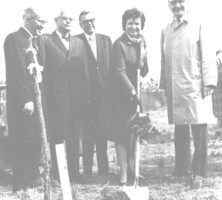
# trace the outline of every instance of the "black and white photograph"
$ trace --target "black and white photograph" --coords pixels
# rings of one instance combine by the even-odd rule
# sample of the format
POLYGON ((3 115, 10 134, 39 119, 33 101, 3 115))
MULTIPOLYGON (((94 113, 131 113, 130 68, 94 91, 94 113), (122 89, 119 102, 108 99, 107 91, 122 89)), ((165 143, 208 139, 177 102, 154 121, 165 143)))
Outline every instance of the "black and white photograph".
POLYGON ((0 200, 222 200, 222 194, 222 11, 222 2, 218 0, 126 0, 119 1, 85 0, 76 1, 66 0, 8 0, 3 3, 0 9, 1 25, 0 46, 0 200))

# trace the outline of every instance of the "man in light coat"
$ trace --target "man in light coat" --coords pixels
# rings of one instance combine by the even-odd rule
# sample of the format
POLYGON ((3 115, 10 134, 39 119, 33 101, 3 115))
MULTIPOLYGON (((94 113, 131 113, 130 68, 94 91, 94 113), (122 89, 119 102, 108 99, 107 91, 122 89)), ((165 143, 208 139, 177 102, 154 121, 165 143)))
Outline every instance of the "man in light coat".
POLYGON ((162 33, 161 42, 161 69, 160 88, 166 90, 167 99, 168 119, 170 124, 175 124, 175 136, 174 140, 175 146, 175 174, 179 176, 187 176, 190 172, 190 132, 192 132, 195 149, 192 164, 192 177, 193 183, 197 183, 197 179, 201 180, 207 173, 207 122, 208 122, 211 105, 208 96, 212 94, 213 90, 217 83, 217 73, 215 53, 211 40, 204 25, 189 18, 187 11, 188 4, 188 0, 168 0, 168 5, 174 16, 173 21, 166 26, 162 33))

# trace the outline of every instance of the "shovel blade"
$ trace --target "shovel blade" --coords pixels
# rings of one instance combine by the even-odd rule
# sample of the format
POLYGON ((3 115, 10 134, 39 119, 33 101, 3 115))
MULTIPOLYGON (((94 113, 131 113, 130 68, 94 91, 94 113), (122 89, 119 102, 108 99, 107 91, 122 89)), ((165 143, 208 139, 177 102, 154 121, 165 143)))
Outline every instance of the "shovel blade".
POLYGON ((122 190, 125 192, 130 199, 131 200, 149 200, 149 188, 147 187, 142 187, 136 186, 138 187, 132 186, 124 186, 122 190))

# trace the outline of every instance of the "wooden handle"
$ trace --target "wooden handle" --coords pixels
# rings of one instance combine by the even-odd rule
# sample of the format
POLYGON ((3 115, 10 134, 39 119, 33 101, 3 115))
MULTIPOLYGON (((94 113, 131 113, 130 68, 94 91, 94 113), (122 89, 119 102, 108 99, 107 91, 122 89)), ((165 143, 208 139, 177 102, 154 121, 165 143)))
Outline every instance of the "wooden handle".
MULTIPOLYGON (((41 132, 42 144, 43 155, 44 173, 44 200, 50 200, 50 168, 51 158, 50 151, 47 139, 46 130, 46 126, 44 118, 43 110, 42 108, 41 93, 38 82, 36 73, 34 73, 32 74, 33 82, 33 88, 35 96, 37 110, 39 123, 40 123, 41 132)), ((29 51, 29 58, 31 63, 38 64, 37 55, 31 51, 29 51)), ((32 46, 31 40, 30 43, 30 48, 34 48, 32 46)))

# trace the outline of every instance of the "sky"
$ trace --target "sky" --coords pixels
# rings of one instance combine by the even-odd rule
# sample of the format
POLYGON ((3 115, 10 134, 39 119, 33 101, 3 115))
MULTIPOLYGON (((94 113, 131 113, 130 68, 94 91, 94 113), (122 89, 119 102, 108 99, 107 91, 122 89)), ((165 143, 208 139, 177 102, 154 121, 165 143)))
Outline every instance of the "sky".
MULTIPOLYGON (((66 9, 72 12, 75 19, 73 23, 73 35, 81 32, 78 22, 78 15, 83 10, 90 10, 94 12, 96 17, 96 31, 110 36, 113 42, 122 34, 121 19, 124 11, 130 8, 136 7, 142 10, 146 17, 146 22, 143 34, 147 40, 148 52, 148 62, 150 70, 148 77, 151 77, 158 81, 159 80, 160 62, 160 34, 162 29, 168 22, 172 20, 172 16, 167 4, 167 0, 114 0, 110 1, 102 0, 81 0, 77 1, 73 0, 22 0, 18 1, 14 0, 6 0, 0 9, 1 28, 0 35, 0 80, 4 79, 4 60, 3 45, 5 38, 9 33, 17 30, 22 24, 22 15, 24 10, 28 7, 32 7, 38 10, 48 22, 45 28, 44 32, 52 32, 55 28, 54 17, 57 12, 62 9, 66 9)), ((191 6, 191 13, 193 17, 199 17, 215 25, 215 34, 219 33, 222 28, 222 16, 221 12, 222 8, 222 0, 190 0, 191 6)), ((216 40, 217 36, 213 39, 216 40)), ((222 39, 222 33, 221 35, 221 41, 222 39)))

